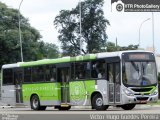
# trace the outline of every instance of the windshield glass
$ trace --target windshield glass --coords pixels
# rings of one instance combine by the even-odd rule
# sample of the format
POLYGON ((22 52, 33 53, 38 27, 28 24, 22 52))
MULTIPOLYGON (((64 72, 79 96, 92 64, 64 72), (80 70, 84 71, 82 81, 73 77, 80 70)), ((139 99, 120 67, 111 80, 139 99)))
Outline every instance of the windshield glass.
POLYGON ((125 62, 123 66, 123 83, 128 85, 137 86, 146 86, 150 85, 155 84, 157 83, 156 72, 156 66, 155 62, 125 62))

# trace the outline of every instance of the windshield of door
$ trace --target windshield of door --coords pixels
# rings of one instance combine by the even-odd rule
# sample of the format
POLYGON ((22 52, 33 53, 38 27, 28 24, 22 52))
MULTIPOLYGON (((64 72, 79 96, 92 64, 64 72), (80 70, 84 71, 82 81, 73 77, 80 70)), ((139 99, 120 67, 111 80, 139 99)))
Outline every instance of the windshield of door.
POLYGON ((157 84, 157 74, 156 65, 155 61, 151 60, 140 60, 136 59, 138 60, 133 60, 123 61, 122 73, 122 77, 124 85, 133 86, 148 86, 152 85, 157 84))

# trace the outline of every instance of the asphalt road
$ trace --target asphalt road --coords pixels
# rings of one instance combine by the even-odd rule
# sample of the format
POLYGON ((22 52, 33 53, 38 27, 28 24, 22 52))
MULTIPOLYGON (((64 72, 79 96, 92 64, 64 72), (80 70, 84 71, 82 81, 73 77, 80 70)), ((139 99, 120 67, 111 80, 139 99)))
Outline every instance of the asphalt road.
POLYGON ((160 106, 142 105, 138 105, 132 110, 124 110, 120 108, 113 107, 109 107, 109 109, 105 111, 100 111, 92 110, 88 108, 81 108, 83 107, 77 108, 72 108, 71 110, 67 111, 59 111, 53 108, 54 107, 49 107, 44 111, 34 111, 27 107, 23 108, 10 108, 4 107, 6 108, 0 108, 0 120, 126 120, 160 120, 160 106))

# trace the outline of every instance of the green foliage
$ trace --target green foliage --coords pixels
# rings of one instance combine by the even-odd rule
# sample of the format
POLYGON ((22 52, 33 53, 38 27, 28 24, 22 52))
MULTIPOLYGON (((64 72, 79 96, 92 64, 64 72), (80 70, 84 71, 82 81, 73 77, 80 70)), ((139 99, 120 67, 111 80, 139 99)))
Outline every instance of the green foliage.
MULTIPOLYGON (((18 10, 16 9, 9 8, 4 4, 0 2, 0 67, 4 64, 19 62, 21 61, 20 52, 20 48, 19 33, 18 28, 19 26, 18 21, 19 23, 18 14, 18 10)), ((40 40, 41 36, 38 30, 37 30, 29 24, 28 19, 27 19, 21 15, 20 14, 21 26, 22 43, 23 51, 24 61, 31 61, 44 58, 52 58, 56 57, 57 53, 56 49, 58 48, 55 45, 51 44, 51 45, 44 43, 40 40), (51 55, 51 51, 53 50, 53 52, 51 55), (47 57, 47 55, 49 51, 49 55, 47 57), (48 49, 45 47, 49 47, 48 49), (44 49, 43 51, 42 53, 42 49, 44 49), (55 47, 55 49, 52 48, 55 47)))
POLYGON ((132 45, 132 44, 128 46, 121 46, 117 45, 116 47, 115 43, 111 42, 107 42, 106 49, 107 52, 122 51, 125 50, 134 50, 138 49, 138 45, 132 45))
POLYGON ((126 46, 121 47, 120 51, 121 50, 134 50, 138 49, 138 45, 132 45, 132 44, 126 47, 126 46))
POLYGON ((109 42, 108 41, 106 46, 107 48, 107 52, 110 52, 117 51, 118 48, 116 47, 115 43, 109 42))
POLYGON ((75 29, 77 29, 76 26, 77 28, 77 23, 76 23, 74 18, 73 17, 73 16, 70 11, 65 10, 61 10, 63 11, 60 11, 60 15, 58 16, 56 16, 54 23, 59 30, 60 36, 59 34, 58 38, 62 45, 63 54, 68 56, 69 55, 75 55, 79 54, 79 41, 76 37, 78 36, 76 33, 74 34, 75 29))
MULTIPOLYGON (((59 54, 58 47, 54 44, 45 43, 41 42, 41 44, 40 51, 42 52, 39 52, 43 54, 43 58, 51 59, 56 58, 60 57, 59 56, 59 54)), ((40 57, 41 57, 41 56, 40 55, 40 57)))
POLYGON ((86 44, 86 52, 88 53, 99 52, 103 51, 101 48, 106 46, 106 42, 107 38, 106 29, 107 25, 109 25, 109 21, 108 20, 104 18, 104 14, 102 9, 104 2, 104 0, 86 0, 83 2, 81 2, 81 19, 82 25, 81 35, 80 37, 80 33, 79 11, 79 5, 78 5, 74 8, 71 10, 61 10, 59 14, 60 15, 57 15, 54 21, 54 23, 59 33, 59 41, 60 41, 65 55, 69 55, 73 56, 79 54, 80 48, 80 38, 83 42, 83 44, 86 44))

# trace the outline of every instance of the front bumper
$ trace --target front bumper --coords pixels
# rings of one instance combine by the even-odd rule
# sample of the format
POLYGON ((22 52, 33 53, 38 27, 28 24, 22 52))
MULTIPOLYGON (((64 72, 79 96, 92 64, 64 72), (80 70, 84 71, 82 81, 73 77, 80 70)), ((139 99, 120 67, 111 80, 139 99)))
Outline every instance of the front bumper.
POLYGON ((139 104, 144 104, 152 102, 157 102, 158 98, 158 94, 156 95, 140 95, 128 96, 125 94, 121 95, 123 96, 122 99, 122 104, 132 104, 130 103, 139 104))

